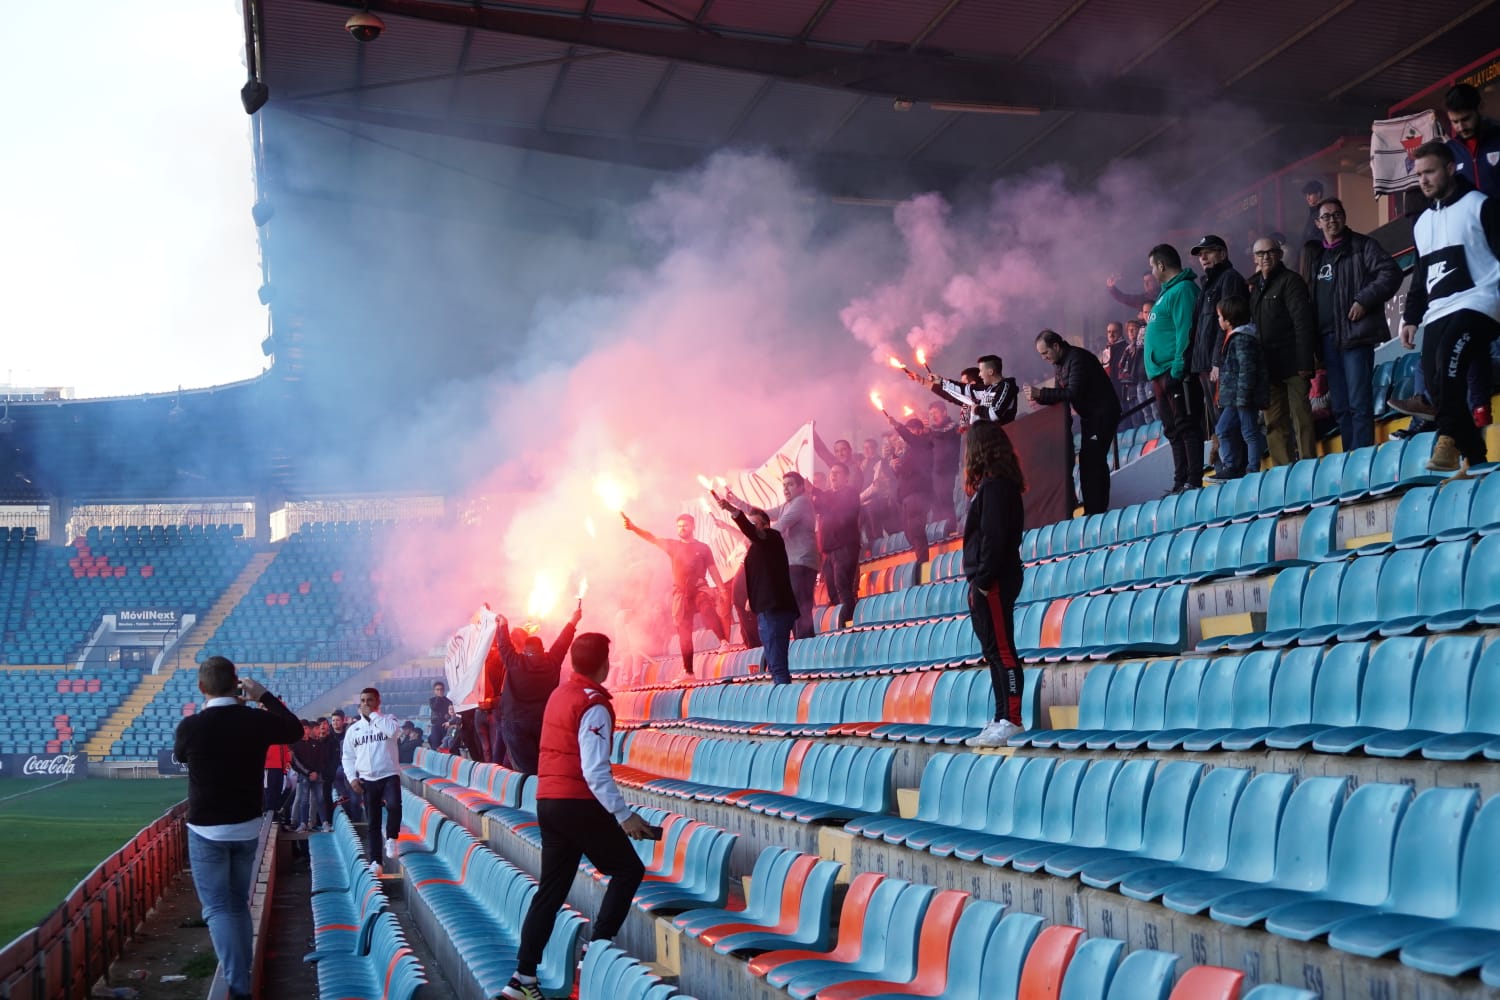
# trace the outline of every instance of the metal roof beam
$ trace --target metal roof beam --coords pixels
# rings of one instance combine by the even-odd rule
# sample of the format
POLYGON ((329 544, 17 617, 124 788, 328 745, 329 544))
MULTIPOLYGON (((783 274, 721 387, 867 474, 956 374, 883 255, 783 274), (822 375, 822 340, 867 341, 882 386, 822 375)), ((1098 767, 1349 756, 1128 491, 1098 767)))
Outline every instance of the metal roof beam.
MULTIPOLYGON (((741 37, 711 36, 693 28, 599 20, 498 8, 458 6, 431 0, 368 0, 368 9, 384 14, 684 62, 883 97, 933 102, 994 104, 1046 110, 1073 110, 1149 116, 1211 114, 1210 110, 1172 86, 1117 79, 1092 83, 1061 68, 964 59, 921 51, 869 51, 741 37)), ((1319 124, 1337 127, 1368 126, 1371 108, 1337 103, 1288 101, 1237 94, 1238 100, 1265 115, 1290 124, 1319 124)), ((358 0, 313 0, 327 6, 349 9, 367 6, 358 0)))

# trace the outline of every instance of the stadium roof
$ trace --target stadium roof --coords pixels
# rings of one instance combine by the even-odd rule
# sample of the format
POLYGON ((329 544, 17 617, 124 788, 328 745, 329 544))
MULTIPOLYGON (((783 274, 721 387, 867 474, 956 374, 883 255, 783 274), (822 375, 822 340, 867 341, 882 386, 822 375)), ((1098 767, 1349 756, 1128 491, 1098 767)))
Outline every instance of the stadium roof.
POLYGON ((717 148, 770 147, 804 163, 834 194, 892 194, 1003 174, 1045 162, 1063 163, 1087 176, 1117 158, 1145 154, 1206 119, 1233 117, 1228 144, 1180 167, 1187 180, 1274 138, 1278 149, 1316 150, 1341 135, 1364 135, 1386 107, 1488 51, 1500 33, 1500 7, 1470 0, 1267 0, 1255 4, 1191 0, 726 0, 534 0, 528 3, 440 0, 258 0, 261 77, 270 87, 272 105, 317 119, 409 131, 666 171, 689 166, 717 148), (344 19, 364 6, 385 20, 380 39, 360 45, 343 34, 344 19))

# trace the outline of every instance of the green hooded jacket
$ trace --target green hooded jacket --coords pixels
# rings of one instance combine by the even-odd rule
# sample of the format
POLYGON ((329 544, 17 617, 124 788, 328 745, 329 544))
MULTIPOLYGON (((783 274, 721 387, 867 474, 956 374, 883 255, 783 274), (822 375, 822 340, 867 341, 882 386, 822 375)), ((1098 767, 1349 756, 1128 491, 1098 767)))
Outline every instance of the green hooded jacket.
POLYGON ((1184 268, 1164 284, 1152 309, 1144 335, 1145 373, 1149 380, 1165 374, 1179 380, 1185 377, 1200 290, 1195 280, 1196 276, 1191 268, 1184 268))

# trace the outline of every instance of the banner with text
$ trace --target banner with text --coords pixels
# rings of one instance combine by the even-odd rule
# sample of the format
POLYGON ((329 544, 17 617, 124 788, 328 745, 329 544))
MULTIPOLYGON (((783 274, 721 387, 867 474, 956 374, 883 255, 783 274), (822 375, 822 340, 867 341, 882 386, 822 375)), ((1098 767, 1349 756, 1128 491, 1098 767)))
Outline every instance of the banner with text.
POLYGON ((81 752, 67 753, 37 754, 0 754, 0 778, 12 778, 54 780, 86 779, 88 775, 87 764, 87 755, 81 752))
POLYGON ((177 628, 179 621, 179 614, 176 610, 156 608, 133 608, 116 610, 115 615, 117 632, 148 632, 167 631, 177 628))
POLYGON ((186 766, 176 759, 173 749, 160 749, 157 754, 158 771, 163 776, 175 776, 188 774, 186 766))

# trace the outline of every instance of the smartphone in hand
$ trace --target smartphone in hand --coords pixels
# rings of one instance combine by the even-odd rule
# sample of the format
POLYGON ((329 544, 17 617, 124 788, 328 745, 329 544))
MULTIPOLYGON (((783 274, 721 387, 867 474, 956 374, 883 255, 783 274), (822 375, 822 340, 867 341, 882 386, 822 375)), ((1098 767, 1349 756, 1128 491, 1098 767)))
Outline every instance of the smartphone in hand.
POLYGON ((644 838, 654 841, 660 841, 663 836, 663 828, 660 826, 649 826, 648 831, 644 838))

